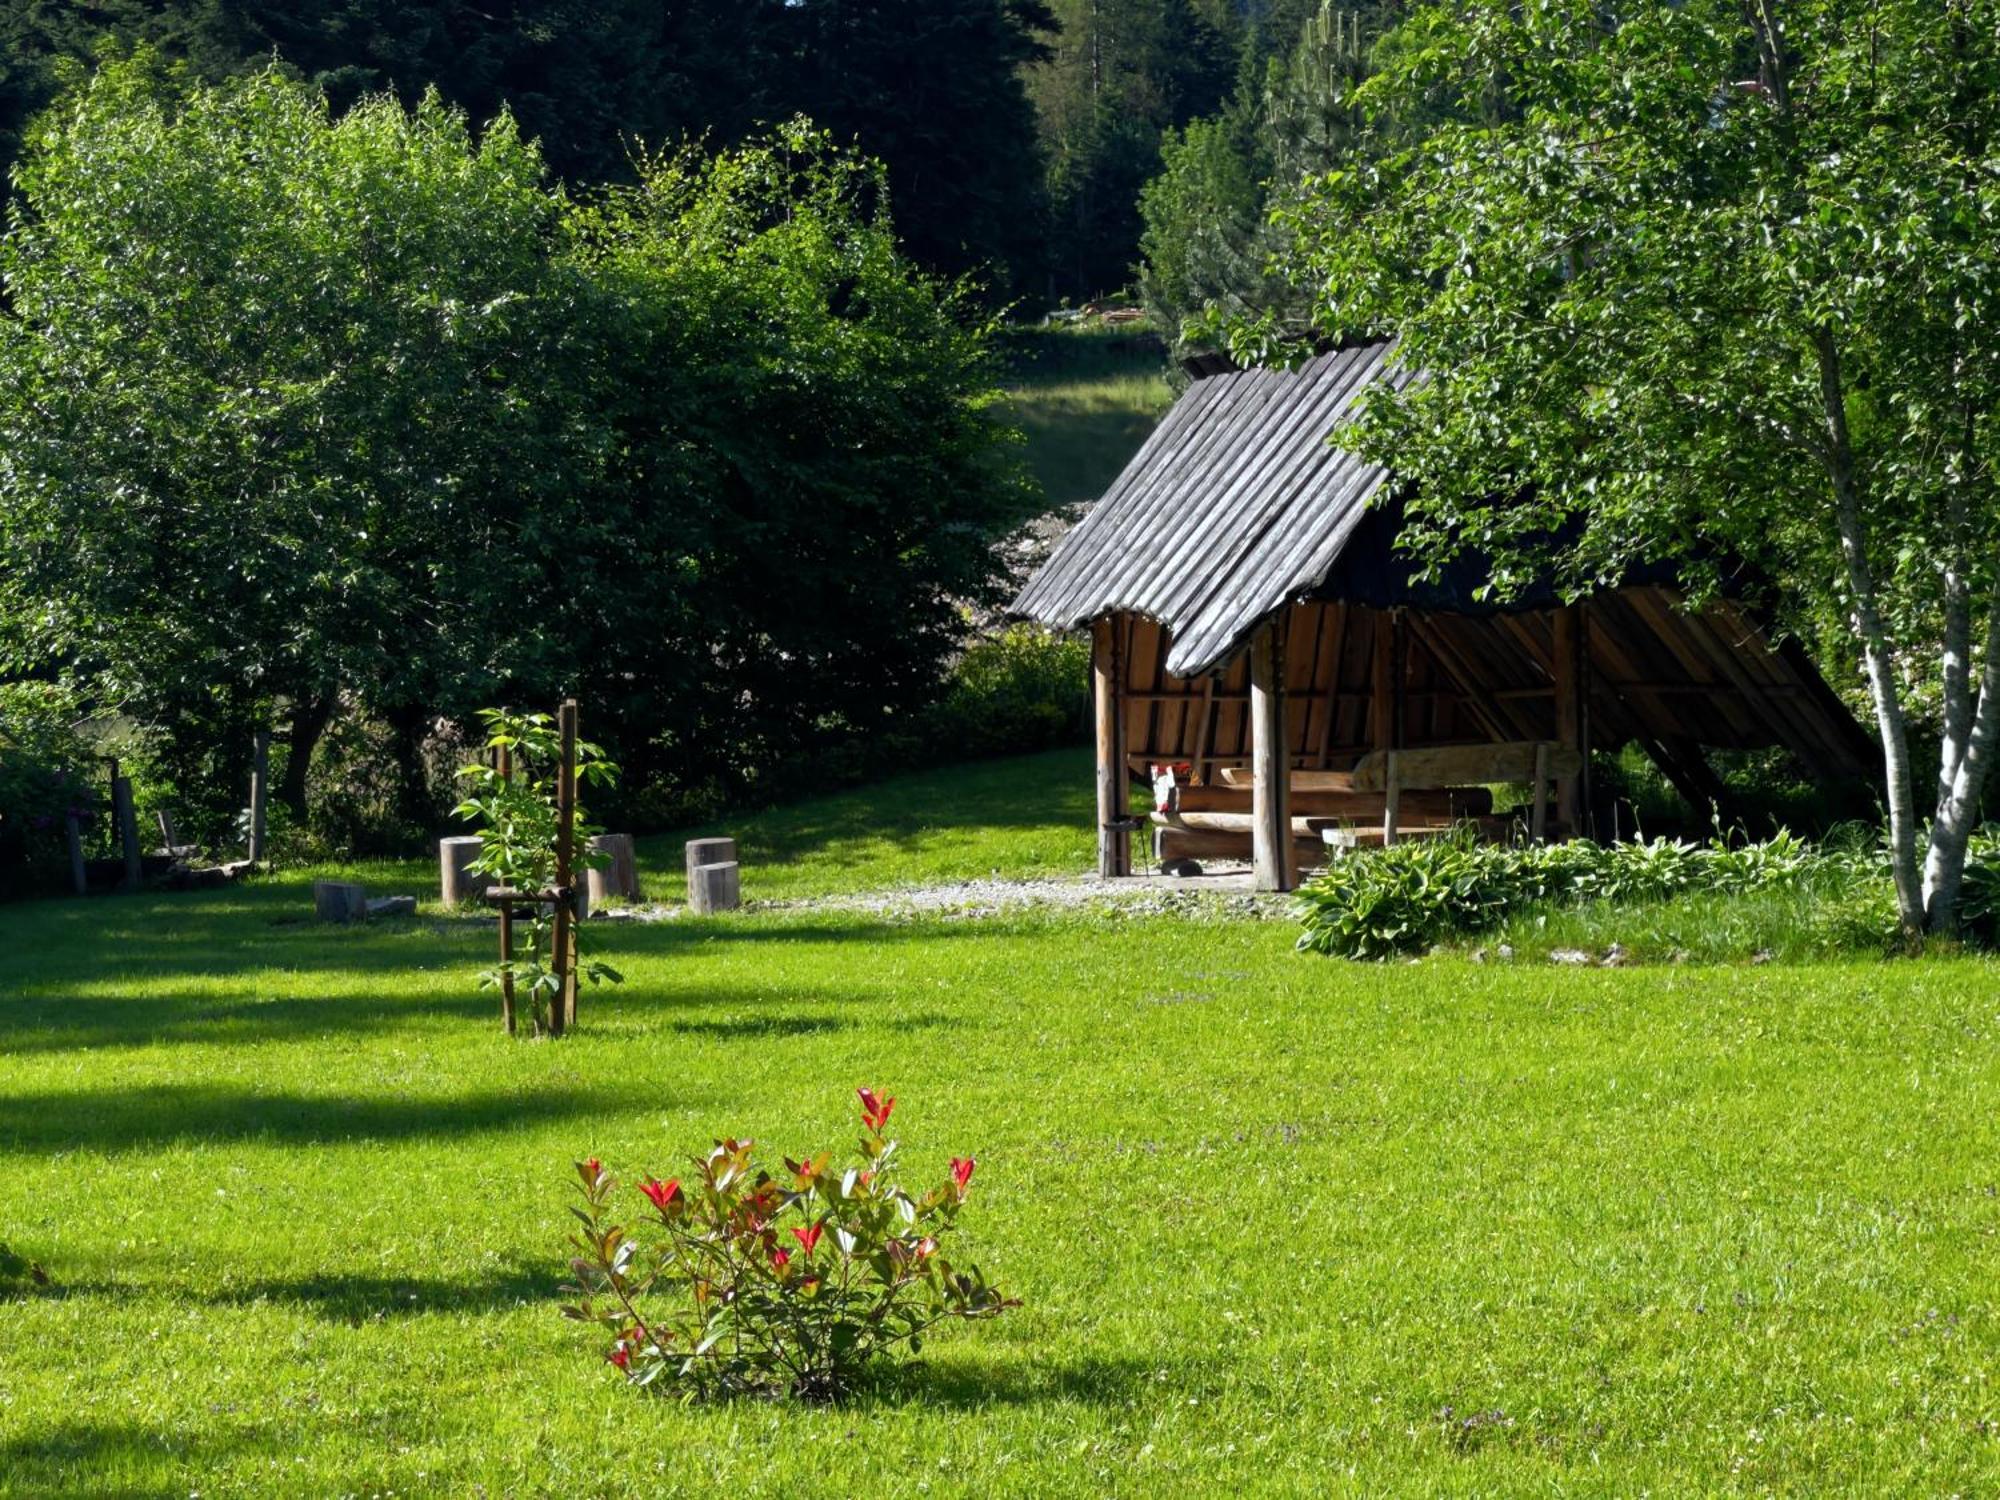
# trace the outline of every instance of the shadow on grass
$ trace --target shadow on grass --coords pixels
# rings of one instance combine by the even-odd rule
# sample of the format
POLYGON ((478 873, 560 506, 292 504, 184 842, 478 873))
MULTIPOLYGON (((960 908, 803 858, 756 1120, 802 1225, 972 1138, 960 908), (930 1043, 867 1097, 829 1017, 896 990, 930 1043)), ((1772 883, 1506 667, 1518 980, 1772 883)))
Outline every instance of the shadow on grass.
POLYGON ((294 1306, 318 1318, 358 1326, 364 1322, 429 1314, 490 1313, 536 1303, 557 1304, 563 1275, 560 1261, 552 1255, 548 1263, 536 1265, 520 1262, 483 1275, 452 1279, 330 1272, 250 1281, 192 1293, 200 1299, 216 1305, 247 1306, 265 1303, 294 1306))
POLYGON ((202 1488, 190 1480, 231 1453, 271 1451, 275 1444, 263 1433, 240 1432, 223 1441, 207 1436, 197 1438, 138 1425, 68 1421, 58 1430, 33 1432, 0 1440, 0 1494, 27 1496, 89 1496, 96 1500, 181 1500, 202 1488), (110 1477, 113 1470, 158 1474, 157 1478, 135 1481, 110 1477))
POLYGON ((290 1144, 321 1144, 471 1135, 625 1110, 636 1103, 659 1104, 656 1090, 639 1095, 600 1088, 577 1088, 531 1093, 480 1093, 428 1099, 303 1094, 211 1085, 157 1084, 111 1091, 14 1093, 0 1098, 0 1155, 22 1155, 58 1150, 130 1151, 181 1142, 269 1141, 290 1144))
POLYGON ((1049 1404, 1121 1405, 1136 1396, 1151 1379, 1154 1365, 1136 1359, 1090 1356, 1067 1360, 1008 1363, 984 1360, 941 1365, 919 1362, 887 1368, 866 1383, 858 1398, 898 1406, 938 1405, 967 1410, 1004 1406, 1025 1406, 1049 1404))

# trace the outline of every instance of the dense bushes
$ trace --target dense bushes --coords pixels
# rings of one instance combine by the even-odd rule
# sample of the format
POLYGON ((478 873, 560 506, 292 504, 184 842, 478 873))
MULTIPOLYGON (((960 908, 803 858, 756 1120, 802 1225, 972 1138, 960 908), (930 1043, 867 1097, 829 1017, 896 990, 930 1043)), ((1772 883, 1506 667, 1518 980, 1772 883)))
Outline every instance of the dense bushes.
POLYGON ((0 894, 11 894, 25 886, 54 879, 65 858, 65 821, 73 811, 87 830, 98 812, 98 801, 88 783, 89 752, 74 728, 76 706, 62 688, 46 683, 0 684, 0 894))
POLYGON ((1298 906, 1304 926, 1300 949, 1338 956, 1375 959, 1421 950, 1440 942, 1489 929, 1514 913, 1539 905, 1655 902, 1687 894, 1725 895, 1785 890, 1811 881, 1846 888, 1882 880, 1887 868, 1876 850, 1816 847, 1783 832, 1761 843, 1693 842, 1659 839, 1601 845, 1586 841, 1516 847, 1479 842, 1469 830, 1336 859, 1299 891, 1298 906))
POLYGON ((722 156, 687 152, 642 160, 635 185, 581 201, 547 185, 538 153, 504 117, 480 133, 433 98, 413 111, 377 98, 336 119, 316 92, 275 72, 188 92, 143 60, 108 66, 50 113, 30 143, 0 264, 0 673, 68 673, 93 705, 137 719, 192 836, 218 838, 242 800, 252 727, 274 724, 287 746, 278 792, 297 815, 395 829, 435 829, 445 807, 433 747, 488 702, 541 708, 572 692, 634 787, 736 798, 800 755, 907 721, 930 701, 963 636, 967 605, 991 602, 1001 582, 991 543, 1038 508, 993 405, 986 322, 961 293, 918 274, 899 254, 879 170, 800 122, 722 156), (314 788, 320 742, 346 722, 396 771, 395 785, 329 801, 314 788))

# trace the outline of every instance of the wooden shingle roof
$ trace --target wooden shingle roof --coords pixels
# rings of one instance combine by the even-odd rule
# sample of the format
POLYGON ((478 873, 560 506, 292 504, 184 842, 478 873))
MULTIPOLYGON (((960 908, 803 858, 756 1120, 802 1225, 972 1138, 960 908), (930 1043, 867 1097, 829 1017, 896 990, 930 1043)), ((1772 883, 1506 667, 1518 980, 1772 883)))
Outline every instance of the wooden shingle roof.
POLYGON ((1173 643, 1165 669, 1181 677, 1211 671, 1237 653, 1260 620, 1288 601, 1309 594, 1327 574, 1388 476, 1383 468, 1335 448, 1326 440, 1368 386, 1379 378, 1404 385, 1411 376, 1392 363, 1389 344, 1373 343, 1322 354, 1294 370, 1252 369, 1201 379, 1181 398, 1093 511, 1068 534, 1013 604, 1016 615, 1068 629, 1108 612, 1133 612, 1168 626, 1173 643))

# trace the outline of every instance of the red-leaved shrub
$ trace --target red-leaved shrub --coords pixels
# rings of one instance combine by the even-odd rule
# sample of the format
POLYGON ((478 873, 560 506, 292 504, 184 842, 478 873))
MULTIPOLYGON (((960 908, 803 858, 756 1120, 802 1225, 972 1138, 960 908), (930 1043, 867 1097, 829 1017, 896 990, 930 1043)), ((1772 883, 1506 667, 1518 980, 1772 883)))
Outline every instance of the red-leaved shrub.
POLYGON ((575 1300, 564 1315, 602 1327, 614 1340, 606 1358, 635 1386, 666 1385, 692 1395, 789 1394, 808 1400, 837 1400, 874 1356, 902 1344, 919 1353, 924 1334, 941 1320, 989 1318, 1018 1303, 987 1284, 977 1267, 956 1268, 941 1248, 968 1197, 975 1161, 953 1157, 946 1181, 916 1196, 894 1182, 896 1142, 886 1134, 896 1100, 860 1089, 863 1130, 858 1161, 835 1167, 831 1152, 785 1163, 782 1180, 756 1167, 750 1140, 723 1140, 696 1162, 689 1180, 648 1178, 637 1186, 647 1206, 633 1224, 622 1222, 613 1205, 618 1183, 596 1158, 577 1164, 584 1203, 573 1210, 584 1229, 572 1238, 575 1300))

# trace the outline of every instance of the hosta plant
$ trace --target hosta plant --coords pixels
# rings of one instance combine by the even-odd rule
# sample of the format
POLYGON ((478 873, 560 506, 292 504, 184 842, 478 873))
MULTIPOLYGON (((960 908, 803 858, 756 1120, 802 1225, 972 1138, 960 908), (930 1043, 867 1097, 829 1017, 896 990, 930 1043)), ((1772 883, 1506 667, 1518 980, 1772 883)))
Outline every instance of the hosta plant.
POLYGON ((781 1176, 758 1167, 750 1140, 721 1140, 682 1178, 647 1177, 635 1185, 639 1217, 628 1222, 618 1181, 595 1159, 577 1163, 581 1194, 566 1317, 599 1326, 611 1341, 605 1356, 630 1384, 704 1397, 763 1394, 830 1402, 848 1393, 871 1360, 903 1346, 918 1354, 928 1331, 945 1321, 989 1318, 1019 1304, 988 1283, 976 1267, 955 1265, 944 1248, 969 1197, 974 1159, 953 1158, 943 1182, 914 1193, 896 1182, 897 1142, 886 1133, 895 1101, 863 1088, 859 1156, 837 1164, 831 1151, 784 1163, 781 1176))

